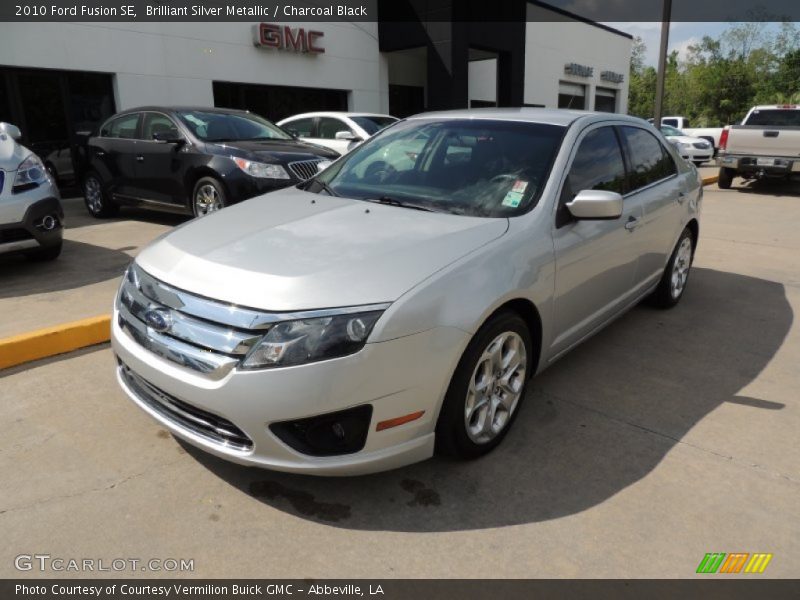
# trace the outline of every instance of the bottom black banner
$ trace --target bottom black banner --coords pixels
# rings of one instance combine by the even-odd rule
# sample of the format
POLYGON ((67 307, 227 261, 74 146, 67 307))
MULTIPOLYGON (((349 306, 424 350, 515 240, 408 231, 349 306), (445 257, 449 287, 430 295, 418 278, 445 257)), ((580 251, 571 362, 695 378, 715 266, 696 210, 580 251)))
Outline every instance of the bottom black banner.
POLYGON ((265 598, 337 598, 348 599, 371 598, 378 600, 432 599, 465 600, 488 598, 584 598, 611 597, 618 599, 695 598, 729 600, 743 598, 800 599, 800 580, 740 580, 718 579, 668 580, 380 580, 169 580, 137 580, 89 579, 51 580, 0 580, 0 596, 3 600, 22 599, 84 600, 88 598, 103 600, 138 600, 161 599, 184 600, 255 600, 265 598))

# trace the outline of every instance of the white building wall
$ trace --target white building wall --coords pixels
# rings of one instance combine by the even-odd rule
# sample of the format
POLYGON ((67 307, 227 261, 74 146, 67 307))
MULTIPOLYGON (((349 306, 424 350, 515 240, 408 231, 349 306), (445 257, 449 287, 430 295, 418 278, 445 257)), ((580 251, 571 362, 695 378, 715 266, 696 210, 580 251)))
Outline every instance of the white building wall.
POLYGON ((468 92, 469 100, 477 100, 489 102, 497 102, 497 59, 486 59, 482 60, 470 61, 468 69, 468 92))
POLYGON ((577 21, 563 21, 535 22, 535 20, 552 19, 552 13, 541 7, 529 4, 527 9, 528 15, 526 34, 524 100, 525 104, 538 104, 551 108, 558 107, 558 90, 559 80, 587 86, 587 110, 593 110, 595 90, 598 86, 617 90, 617 112, 627 113, 628 79, 632 41, 628 38, 589 24, 577 21), (564 74, 564 66, 568 63, 576 63, 595 68, 592 78, 578 77, 564 74), (600 80, 601 72, 607 70, 625 75, 625 80, 620 85, 600 80))
POLYGON ((146 104, 186 104, 213 105, 212 80, 348 90, 351 110, 380 111, 382 103, 377 23, 288 23, 284 24, 325 32, 320 44, 326 49, 324 54, 308 54, 254 47, 252 39, 252 23, 0 23, 0 65, 34 67, 115 73, 116 104, 119 110, 146 104))

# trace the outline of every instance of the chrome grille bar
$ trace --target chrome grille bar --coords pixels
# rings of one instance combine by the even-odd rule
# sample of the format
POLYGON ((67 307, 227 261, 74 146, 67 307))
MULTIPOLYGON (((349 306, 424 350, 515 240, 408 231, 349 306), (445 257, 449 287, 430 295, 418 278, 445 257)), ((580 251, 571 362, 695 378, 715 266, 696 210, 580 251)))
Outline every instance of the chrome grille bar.
POLYGON ((306 180, 317 174, 318 170, 318 163, 322 161, 322 159, 314 159, 310 160, 293 162, 288 165, 293 174, 301 180, 306 180))

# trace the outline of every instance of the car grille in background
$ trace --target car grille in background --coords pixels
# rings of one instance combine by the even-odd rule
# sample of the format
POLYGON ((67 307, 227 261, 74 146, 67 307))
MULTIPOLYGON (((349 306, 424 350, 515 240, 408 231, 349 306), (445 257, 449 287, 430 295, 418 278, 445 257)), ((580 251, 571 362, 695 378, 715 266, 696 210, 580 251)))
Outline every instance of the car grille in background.
POLYGON ((698 149, 709 149, 710 147, 710 143, 708 142, 697 142, 693 143, 693 146, 698 149))
POLYGON ((0 244, 28 240, 34 237, 31 233, 24 229, 19 228, 0 230, 0 244))
POLYGON ((173 423, 213 442, 238 451, 247 451, 253 448, 253 442, 246 434, 229 420, 184 402, 165 392, 139 376, 126 365, 120 361, 119 368, 119 373, 126 387, 144 404, 161 416, 173 423))
POLYGON ((134 264, 126 271, 117 301, 118 325, 139 344, 160 357, 216 380, 225 376, 268 331, 272 324, 279 319, 275 315, 210 300, 169 286, 155 279, 134 264))
POLYGON ((288 165, 293 174, 301 180, 306 180, 317 174, 318 170, 318 163, 322 162, 323 159, 315 159, 313 160, 301 161, 289 163, 288 165))

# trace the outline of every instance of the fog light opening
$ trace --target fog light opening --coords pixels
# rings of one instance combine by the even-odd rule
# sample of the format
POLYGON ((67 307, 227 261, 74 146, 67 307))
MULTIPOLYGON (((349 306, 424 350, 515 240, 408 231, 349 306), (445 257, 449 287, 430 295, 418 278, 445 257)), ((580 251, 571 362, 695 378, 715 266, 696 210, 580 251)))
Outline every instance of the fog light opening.
POLYGON ((46 215, 37 226, 44 231, 51 231, 55 229, 59 224, 57 218, 51 215, 46 215))
POLYGON ((354 408, 297 420, 269 424, 270 431, 283 442, 300 453, 313 456, 331 456, 355 453, 363 449, 367 439, 372 413, 372 405, 363 405, 354 408))

